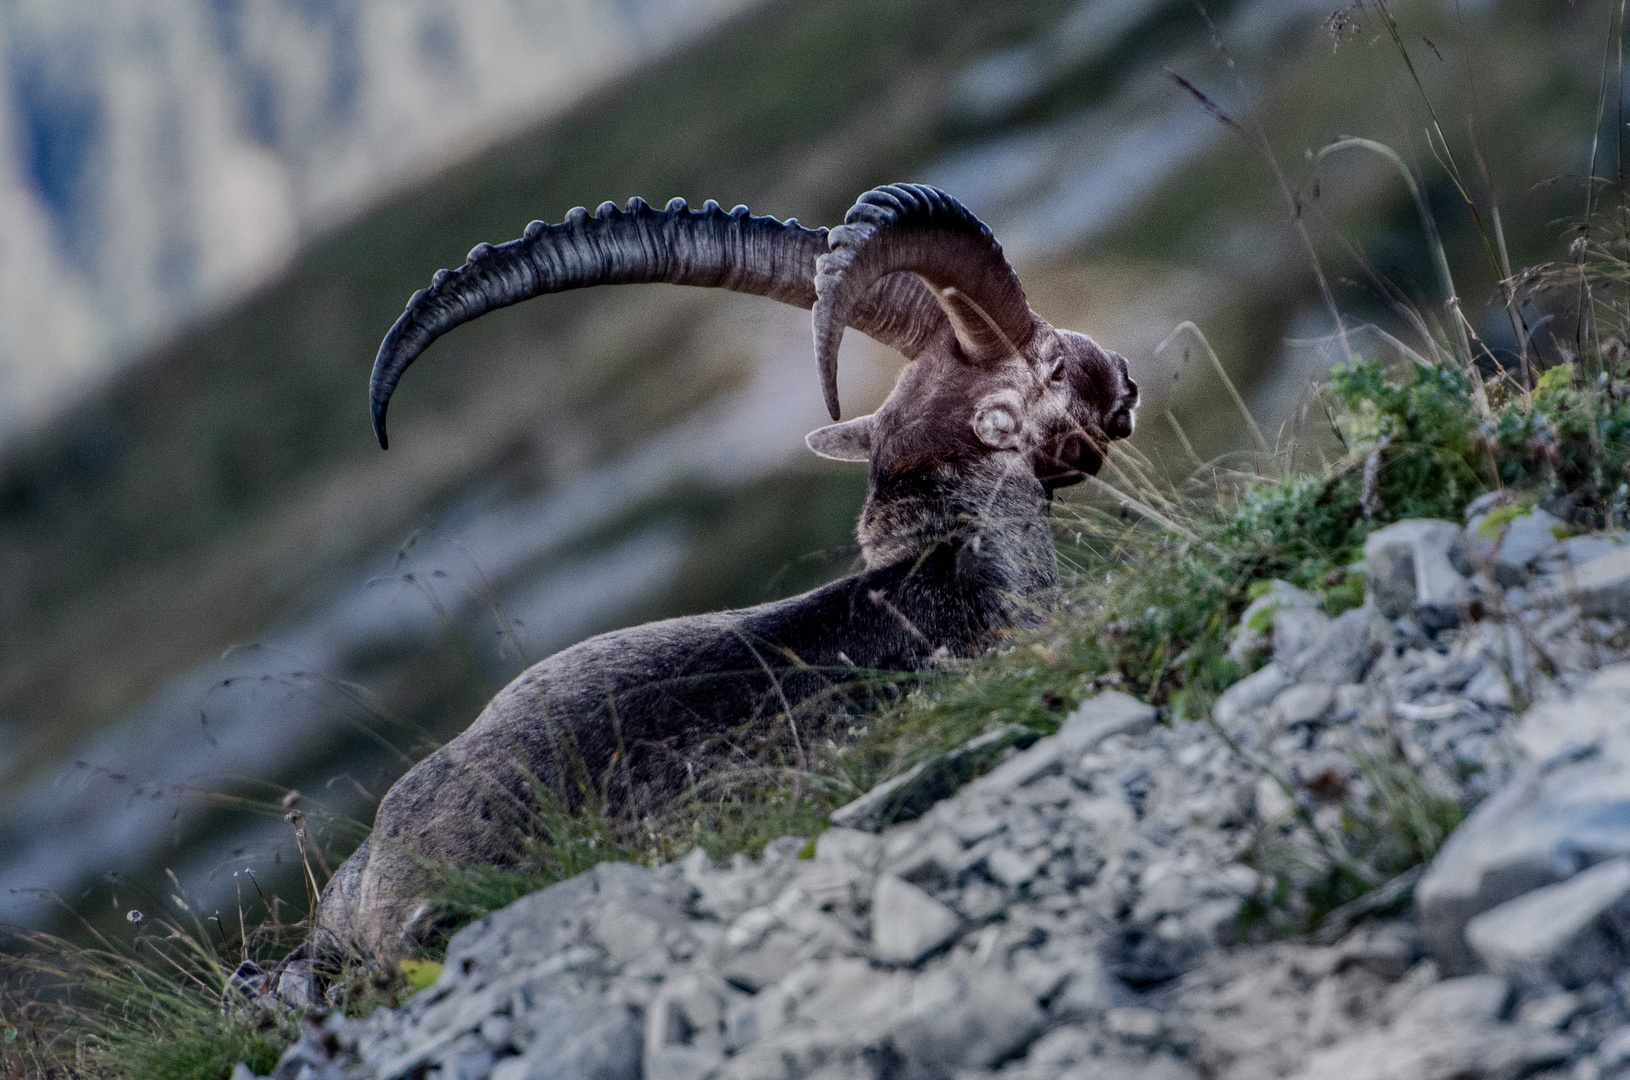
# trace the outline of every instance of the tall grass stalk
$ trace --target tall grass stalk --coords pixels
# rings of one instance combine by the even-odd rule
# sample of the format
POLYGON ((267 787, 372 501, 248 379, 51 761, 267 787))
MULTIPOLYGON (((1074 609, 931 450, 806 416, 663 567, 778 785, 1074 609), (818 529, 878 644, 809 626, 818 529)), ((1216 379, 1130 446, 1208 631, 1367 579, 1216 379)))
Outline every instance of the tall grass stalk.
POLYGON ((131 939, 118 942, 86 922, 81 924, 90 943, 81 945, 38 931, 11 930, 0 963, 0 1027, 4 1028, 0 1059, 13 1075, 80 1080, 223 1080, 240 1061, 268 1074, 285 1046, 298 1036, 299 1014, 281 1009, 253 1007, 228 995, 229 978, 247 954, 281 955, 293 948, 301 927, 287 926, 265 912, 252 924, 243 916, 247 939, 228 941, 225 927, 194 915, 178 896, 171 901, 183 914, 130 909, 131 939))

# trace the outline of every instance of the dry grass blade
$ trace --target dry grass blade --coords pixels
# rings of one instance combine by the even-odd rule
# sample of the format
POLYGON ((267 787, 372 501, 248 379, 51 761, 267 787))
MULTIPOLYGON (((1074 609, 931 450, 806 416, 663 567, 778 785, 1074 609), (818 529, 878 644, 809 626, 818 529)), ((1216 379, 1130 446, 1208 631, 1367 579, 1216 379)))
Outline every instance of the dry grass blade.
POLYGON ((1194 322, 1186 320, 1174 328, 1156 347, 1154 351, 1157 356, 1186 330, 1194 335, 1201 345, 1247 426, 1259 449, 1265 453, 1271 453, 1272 449, 1224 366, 1202 331, 1194 322))
POLYGON ((1090 476, 1086 478, 1090 485, 1114 499, 1121 505, 1137 513, 1165 529, 1192 542, 1198 542, 1200 538, 1191 530, 1176 522, 1137 499, 1124 493, 1098 476, 1090 476))

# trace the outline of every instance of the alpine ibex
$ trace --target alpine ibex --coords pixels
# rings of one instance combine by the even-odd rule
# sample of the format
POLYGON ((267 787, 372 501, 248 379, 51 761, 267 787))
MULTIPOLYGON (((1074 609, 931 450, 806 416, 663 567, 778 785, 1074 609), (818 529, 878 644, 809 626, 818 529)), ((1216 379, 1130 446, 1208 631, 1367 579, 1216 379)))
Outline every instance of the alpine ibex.
POLYGON ((465 732, 411 769, 383 798, 372 834, 323 891, 320 930, 376 953, 397 952, 419 934, 432 861, 503 865, 516 859, 516 809, 530 807, 536 783, 567 791, 577 776, 601 777, 618 750, 615 789, 672 790, 724 735, 767 725, 849 667, 909 671, 924 668, 936 653, 964 657, 979 653, 1039 605, 1056 581, 1056 560, 1048 518, 1051 492, 1099 470, 1107 442, 1131 434, 1137 393, 1124 359, 1078 333, 1055 329, 1033 312, 990 230, 955 199, 931 187, 898 184, 867 192, 831 232, 707 204, 697 211, 677 199, 658 211, 641 200, 572 211, 559 226, 535 222, 513 243, 475 248, 461 270, 437 272, 431 287, 416 294, 382 343, 370 382, 374 424, 382 447, 388 402, 404 370, 440 335, 493 309, 548 293, 604 284, 660 282, 719 287, 813 309, 815 350, 828 410, 839 419, 835 358, 846 326, 861 331, 911 359, 876 413, 818 429, 806 438, 817 455, 870 464, 869 492, 857 527, 866 569, 800 596, 739 610, 672 619, 599 635, 535 664, 502 690, 465 732))

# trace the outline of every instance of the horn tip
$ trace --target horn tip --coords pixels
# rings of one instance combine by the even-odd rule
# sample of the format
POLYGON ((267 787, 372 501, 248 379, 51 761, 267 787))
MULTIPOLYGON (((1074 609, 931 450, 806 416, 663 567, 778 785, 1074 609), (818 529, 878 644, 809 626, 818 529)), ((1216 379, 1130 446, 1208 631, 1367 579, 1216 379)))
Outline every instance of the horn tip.
POLYGON ((816 328, 816 356, 825 404, 834 421, 840 420, 840 409, 837 380, 837 354, 842 335, 843 324, 838 322, 835 329, 829 324, 818 322, 816 328))
POLYGON ((377 400, 372 403, 372 419, 374 433, 381 449, 388 450, 388 438, 386 428, 386 414, 388 407, 388 401, 381 401, 377 400))

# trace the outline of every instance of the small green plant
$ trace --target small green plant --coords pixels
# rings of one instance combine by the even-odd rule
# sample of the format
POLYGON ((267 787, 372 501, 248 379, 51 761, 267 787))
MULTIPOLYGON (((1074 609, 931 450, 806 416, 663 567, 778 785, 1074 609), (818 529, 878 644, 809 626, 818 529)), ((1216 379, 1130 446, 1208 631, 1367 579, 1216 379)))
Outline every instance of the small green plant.
POLYGON ((1456 799, 1431 789, 1414 768, 1399 760, 1370 758, 1359 761, 1361 770, 1374 792, 1371 818, 1366 829, 1355 822, 1350 823, 1350 831, 1361 836, 1372 851, 1372 860, 1386 872, 1395 873, 1431 860, 1447 838, 1465 817, 1466 810, 1456 799))

